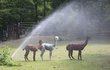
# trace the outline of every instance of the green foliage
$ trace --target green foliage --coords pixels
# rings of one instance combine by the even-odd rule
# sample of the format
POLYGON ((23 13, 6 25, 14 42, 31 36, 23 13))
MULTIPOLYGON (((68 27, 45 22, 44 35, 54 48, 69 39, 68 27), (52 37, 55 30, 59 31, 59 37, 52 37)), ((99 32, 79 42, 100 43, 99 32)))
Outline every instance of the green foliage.
MULTIPOLYGON (((50 14, 54 8, 52 5, 55 4, 56 8, 66 0, 63 1, 63 0, 58 1, 58 0, 57 1, 57 3, 54 3, 55 0, 0 0, 0 27, 2 27, 5 31, 6 29, 9 30, 7 27, 9 27, 13 28, 13 24, 14 25, 20 22, 36 22, 42 19, 46 16, 50 14)), ((9 33, 10 35, 8 36, 11 36, 11 33, 9 33)), ((20 24, 24 24, 26 23, 22 23, 20 24)), ((13 29, 9 29, 11 30, 13 29)), ((9 32, 11 31, 7 31, 9 32)), ((31 23, 30 24, 31 26, 31 23)))
POLYGON ((10 24, 15 24, 19 22, 35 21, 35 15, 34 17, 35 13, 34 10, 34 6, 30 0, 4 0, 0 1, 0 23, 3 27, 3 24, 12 23, 10 24))
MULTIPOLYGON (((12 24, 11 25, 17 24, 19 22, 36 22, 42 19, 46 16, 47 16, 51 13, 61 5, 64 3, 66 3, 70 1, 78 1, 76 2, 83 4, 81 5, 85 7, 83 8, 88 8, 85 10, 90 11, 90 14, 93 14, 89 17, 91 18, 95 18, 93 17, 100 19, 100 21, 98 25, 100 26, 101 24, 103 25, 105 23, 109 23, 103 26, 107 26, 105 28, 109 29, 110 23, 109 25, 110 19, 110 15, 109 17, 110 11, 110 1, 108 0, 0 0, 0 27, 2 27, 8 30, 7 26, 8 28, 8 25, 12 24), (101 22, 102 21, 104 22, 101 22)), ((20 23, 23 24, 25 23, 20 23)), ((12 26, 11 28, 13 28, 12 26)), ((9 34, 11 34, 10 32, 9 34)), ((30 24, 31 26, 31 23, 30 24)))
POLYGON ((11 52, 10 48, 6 47, 2 47, 4 48, 0 48, 1 49, 0 52, 0 65, 4 65, 11 66, 15 65, 10 56, 10 50, 11 52))

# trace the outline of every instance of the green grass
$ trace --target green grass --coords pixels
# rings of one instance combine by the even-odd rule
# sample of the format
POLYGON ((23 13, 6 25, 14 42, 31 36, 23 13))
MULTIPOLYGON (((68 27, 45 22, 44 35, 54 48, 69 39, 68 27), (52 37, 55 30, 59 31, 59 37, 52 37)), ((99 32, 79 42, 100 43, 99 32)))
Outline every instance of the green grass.
MULTIPOLYGON (((24 53, 25 52, 21 50, 19 53, 19 55, 14 56, 18 58, 16 60, 18 61, 14 61, 19 65, 15 66, 10 66, 12 67, 6 66, 0 66, 0 70, 110 70, 110 44, 88 44, 90 45, 86 46, 82 53, 83 60, 81 61, 82 60, 77 60, 77 55, 77 51, 74 51, 74 56, 76 59, 74 60, 69 60, 68 55, 67 57, 67 52, 65 48, 65 45, 58 46, 58 49, 54 49, 52 59, 50 62, 49 58, 48 51, 45 52, 44 57, 44 61, 41 61, 40 58, 40 52, 39 50, 36 54, 36 60, 34 63, 32 60, 32 51, 29 55, 30 62, 29 60, 29 62, 25 62, 23 58, 24 53)), ((12 49, 13 50, 16 48, 12 49)))

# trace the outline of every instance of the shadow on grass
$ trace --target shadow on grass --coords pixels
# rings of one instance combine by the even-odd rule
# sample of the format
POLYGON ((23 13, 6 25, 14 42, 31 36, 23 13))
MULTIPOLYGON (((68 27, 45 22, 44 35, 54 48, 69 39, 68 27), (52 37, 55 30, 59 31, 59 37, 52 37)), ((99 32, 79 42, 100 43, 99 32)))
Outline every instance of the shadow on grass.
POLYGON ((23 60, 21 61, 16 61, 19 62, 41 62, 50 61, 54 61, 52 60, 42 60, 44 61, 40 60, 32 61, 34 60, 25 61, 23 60))
POLYGON ((0 65, 0 66, 9 67, 19 67, 23 65, 19 64, 9 65, 11 64, 7 65, 0 65))

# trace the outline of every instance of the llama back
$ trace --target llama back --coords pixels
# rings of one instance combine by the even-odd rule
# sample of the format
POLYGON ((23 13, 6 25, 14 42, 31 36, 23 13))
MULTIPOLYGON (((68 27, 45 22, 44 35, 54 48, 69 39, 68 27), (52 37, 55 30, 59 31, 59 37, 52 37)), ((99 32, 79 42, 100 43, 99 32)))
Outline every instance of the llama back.
POLYGON ((43 43, 42 46, 43 47, 47 50, 54 50, 52 49, 56 46, 53 44, 47 43, 43 43))
POLYGON ((37 47, 34 47, 36 46, 29 44, 31 45, 27 45, 22 49, 25 50, 36 51, 37 51, 37 47))

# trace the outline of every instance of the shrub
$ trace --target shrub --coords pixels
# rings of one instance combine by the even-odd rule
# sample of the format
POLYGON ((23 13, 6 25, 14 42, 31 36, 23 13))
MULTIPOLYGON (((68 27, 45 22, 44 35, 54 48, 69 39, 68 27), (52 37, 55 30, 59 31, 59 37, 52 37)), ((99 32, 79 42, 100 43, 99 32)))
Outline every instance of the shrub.
POLYGON ((14 64, 14 63, 11 58, 10 53, 11 49, 9 47, 5 46, 5 47, 0 48, 0 65, 2 65, 13 66, 14 64))

